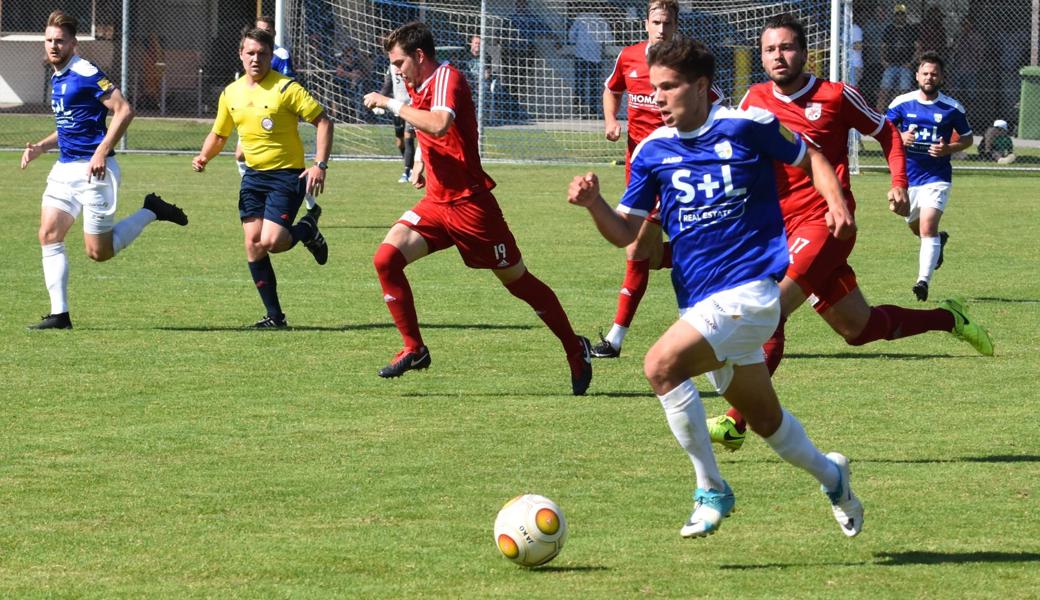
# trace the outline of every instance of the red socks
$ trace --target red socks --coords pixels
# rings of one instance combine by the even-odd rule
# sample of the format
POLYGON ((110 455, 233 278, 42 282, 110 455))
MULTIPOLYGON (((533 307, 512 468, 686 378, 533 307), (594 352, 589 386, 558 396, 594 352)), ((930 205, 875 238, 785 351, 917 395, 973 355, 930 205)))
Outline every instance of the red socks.
POLYGON ((384 295, 384 300, 402 337, 405 349, 416 350, 424 346, 420 331, 412 293, 404 271, 407 261, 396 247, 384 243, 379 246, 373 260, 384 295))
POLYGON ((952 331, 954 327, 954 317, 950 312, 939 308, 926 310, 908 309, 892 305, 882 305, 871 308, 870 316, 866 325, 857 338, 847 341, 849 345, 858 346, 881 339, 892 340, 920 334, 929 331, 952 331))
POLYGON ((622 289, 618 298, 618 308, 613 322, 626 328, 630 326, 640 303, 648 287, 650 269, 648 260, 628 260, 622 289))
POLYGON ((545 284, 526 270, 520 278, 504 286, 509 292, 529 305, 562 343, 568 355, 582 352, 582 348, 565 312, 554 292, 545 284))

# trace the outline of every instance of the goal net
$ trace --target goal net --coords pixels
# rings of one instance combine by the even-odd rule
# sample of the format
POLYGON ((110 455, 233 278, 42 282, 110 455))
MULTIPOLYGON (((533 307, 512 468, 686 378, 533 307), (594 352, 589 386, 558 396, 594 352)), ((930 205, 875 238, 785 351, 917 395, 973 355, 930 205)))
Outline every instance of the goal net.
MULTIPOLYGON (((601 101, 603 85, 622 47, 645 40, 646 0, 328 0, 290 0, 286 3, 285 42, 293 55, 299 77, 336 120, 335 155, 373 157, 396 155, 390 117, 376 115, 362 107, 363 94, 380 90, 388 65, 381 38, 396 27, 411 20, 422 20, 432 28, 438 49, 438 59, 450 61, 467 74, 478 108, 481 150, 485 158, 521 161, 597 162, 623 159, 625 145, 605 140, 601 101)), ((757 49, 759 33, 766 18, 788 11, 806 23, 810 53, 810 70, 825 78, 829 69, 830 0, 680 0, 679 33, 703 40, 717 54, 717 82, 731 104, 739 101, 750 84, 763 80, 757 49)))

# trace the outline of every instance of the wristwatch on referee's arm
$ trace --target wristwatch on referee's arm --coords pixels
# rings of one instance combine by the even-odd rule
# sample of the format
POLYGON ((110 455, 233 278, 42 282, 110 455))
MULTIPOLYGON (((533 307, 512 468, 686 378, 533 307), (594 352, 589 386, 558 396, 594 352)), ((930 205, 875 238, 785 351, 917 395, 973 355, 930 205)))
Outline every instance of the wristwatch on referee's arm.
POLYGON ((327 162, 323 161, 315 161, 315 166, 316 166, 323 171, 328 169, 328 165, 327 162))

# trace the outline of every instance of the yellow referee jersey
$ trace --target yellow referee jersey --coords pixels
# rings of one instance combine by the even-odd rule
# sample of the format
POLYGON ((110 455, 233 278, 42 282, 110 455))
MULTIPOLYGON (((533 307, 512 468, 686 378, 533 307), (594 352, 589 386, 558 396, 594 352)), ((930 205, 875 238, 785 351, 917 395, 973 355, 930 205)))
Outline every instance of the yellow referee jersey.
POLYGON ((247 165, 254 170, 263 171, 292 168, 301 169, 305 167, 304 149, 297 130, 299 120, 311 122, 321 114, 323 109, 303 87, 294 80, 272 70, 256 85, 250 85, 251 79, 246 75, 228 85, 220 95, 217 113, 212 130, 216 134, 226 138, 231 135, 233 125, 237 129, 247 165))

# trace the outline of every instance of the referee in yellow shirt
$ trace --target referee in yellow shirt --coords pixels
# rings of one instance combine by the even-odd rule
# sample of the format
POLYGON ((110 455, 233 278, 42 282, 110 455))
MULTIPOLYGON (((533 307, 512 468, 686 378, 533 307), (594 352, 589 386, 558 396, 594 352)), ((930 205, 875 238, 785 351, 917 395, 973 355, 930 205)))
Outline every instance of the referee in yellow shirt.
POLYGON ((244 232, 247 258, 253 279, 268 314, 254 325, 259 328, 284 328, 287 323, 277 295, 277 283, 269 253, 285 252, 301 241, 321 266, 327 262, 328 246, 318 227, 319 209, 309 211, 292 225, 307 192, 317 196, 322 192, 333 138, 333 125, 320 104, 296 81, 271 69, 274 39, 270 32, 260 29, 251 29, 243 34, 240 45, 240 57, 245 74, 225 88, 220 97, 214 124, 193 164, 195 172, 202 172, 210 160, 221 152, 234 126, 237 130, 248 168, 241 182, 239 209, 244 232), (315 163, 306 169, 303 146, 296 127, 301 119, 317 127, 315 163))

